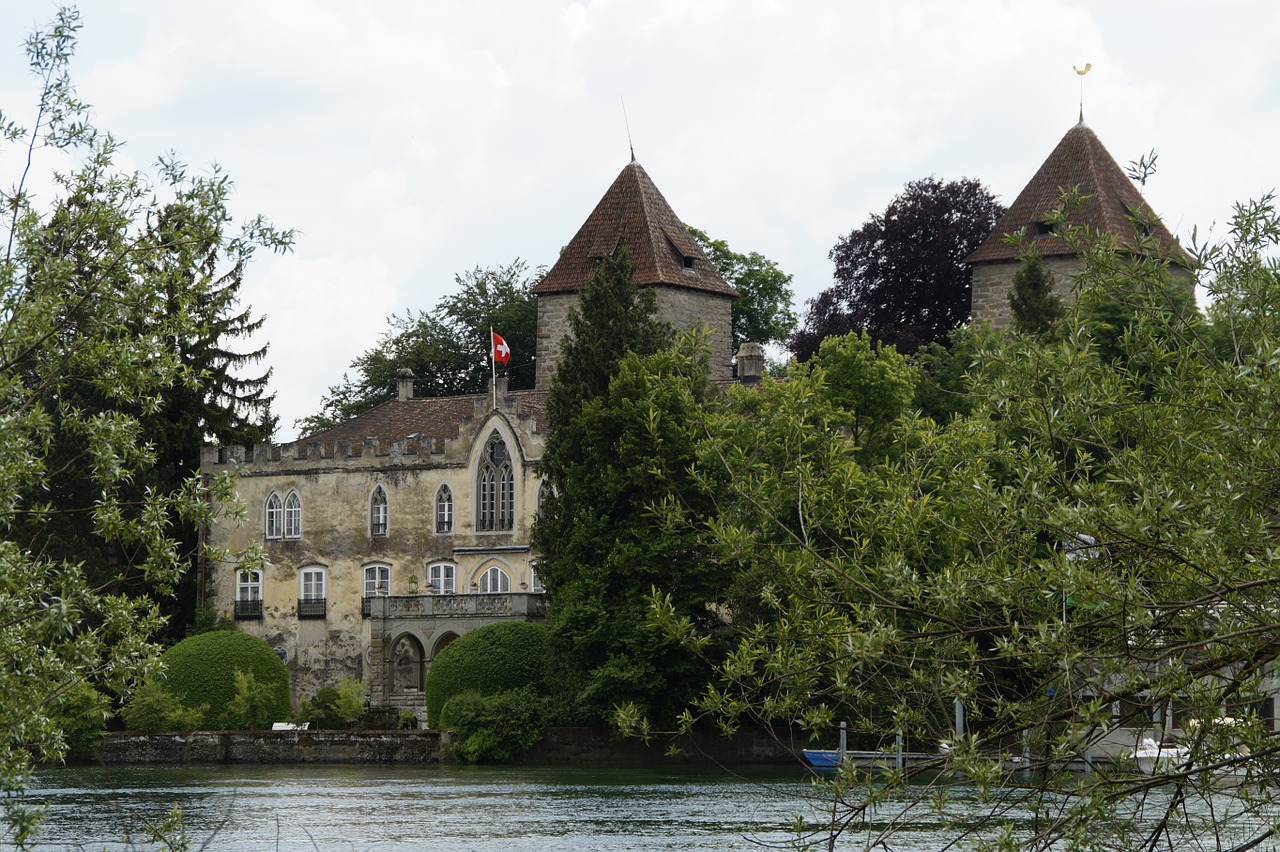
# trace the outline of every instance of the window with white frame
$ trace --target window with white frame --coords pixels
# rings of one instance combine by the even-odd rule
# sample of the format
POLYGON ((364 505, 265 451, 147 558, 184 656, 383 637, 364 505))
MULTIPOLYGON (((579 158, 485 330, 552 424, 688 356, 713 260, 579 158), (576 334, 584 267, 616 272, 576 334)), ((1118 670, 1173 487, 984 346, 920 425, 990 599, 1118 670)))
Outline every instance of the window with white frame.
POLYGON ((453 564, 445 563, 437 563, 429 566, 428 573, 428 581, 431 592, 435 594, 447 594, 451 595, 456 593, 456 568, 453 564))
POLYGON ((284 522, 283 504, 278 493, 274 491, 268 496, 265 506, 265 538, 270 539, 279 539, 283 536, 284 522))
POLYGON ((234 615, 237 620, 256 619, 261 619, 263 615, 262 590, 262 571, 245 569, 237 572, 236 598, 234 604, 234 615))
POLYGON ((390 595, 390 565, 368 565, 364 569, 364 583, 362 605, 362 617, 371 617, 373 611, 372 598, 390 595))
POLYGON ((451 533, 453 526, 453 499, 451 491, 447 484, 442 484, 437 492, 435 508, 436 512, 436 533, 451 533))
POLYGON ((479 585, 480 593, 505 593, 510 591, 510 577, 501 567, 495 565, 485 570, 480 576, 479 585))
POLYGON ((374 490, 370 499, 370 535, 377 537, 385 537, 388 532, 388 499, 386 490, 379 484, 374 490))
POLYGON ((300 618, 325 618, 327 609, 326 588, 326 573, 324 568, 319 566, 310 566, 302 569, 299 573, 300 590, 298 614, 300 618))
POLYGON ((542 579, 539 572, 540 562, 536 562, 530 565, 530 591, 534 593, 543 593, 545 590, 542 579))
POLYGON ((364 568, 364 596, 369 597, 390 595, 390 565, 371 565, 364 568))
POLYGON ((495 431, 486 443, 477 477, 477 529, 484 531, 501 531, 512 530, 514 523, 514 478, 511 463, 505 443, 495 431))
POLYGON ((287 539, 297 539, 301 537, 302 531, 302 500, 296 491, 290 491, 284 501, 283 511, 284 523, 283 537, 287 539))

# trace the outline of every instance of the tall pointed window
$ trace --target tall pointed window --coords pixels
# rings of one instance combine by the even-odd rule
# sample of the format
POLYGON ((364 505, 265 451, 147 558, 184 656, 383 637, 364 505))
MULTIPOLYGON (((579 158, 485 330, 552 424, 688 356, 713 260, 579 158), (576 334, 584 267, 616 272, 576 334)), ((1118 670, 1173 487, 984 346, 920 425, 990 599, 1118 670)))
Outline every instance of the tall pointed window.
POLYGON ((453 498, 448 485, 441 485, 436 496, 436 533, 451 533, 453 526, 453 498))
POLYGON ((284 518, 282 501, 278 493, 273 491, 267 499, 265 507, 265 538, 270 539, 278 539, 283 536, 284 518))
POLYGON ((383 486, 377 485, 374 490, 370 500, 370 534, 375 537, 385 537, 388 532, 388 498, 383 486))
POLYGON ((477 511, 478 518, 477 529, 484 531, 499 531, 512 530, 514 523, 514 478, 511 464, 505 443, 495 431, 486 443, 478 474, 477 491, 478 502, 477 511))
POLYGON ((296 491, 291 491, 284 500, 283 514, 284 518, 284 539, 297 539, 301 537, 302 523, 302 506, 300 497, 296 491))

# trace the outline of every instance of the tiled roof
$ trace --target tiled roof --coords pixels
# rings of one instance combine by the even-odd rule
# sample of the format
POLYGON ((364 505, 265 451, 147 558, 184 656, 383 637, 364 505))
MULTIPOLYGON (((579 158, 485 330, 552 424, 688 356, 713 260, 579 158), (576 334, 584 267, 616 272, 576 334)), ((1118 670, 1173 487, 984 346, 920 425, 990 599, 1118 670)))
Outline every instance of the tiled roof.
POLYGON ((1025 228, 1042 256, 1071 255, 1075 253, 1065 241, 1051 235, 1037 235, 1038 229, 1060 203, 1063 192, 1078 187, 1081 194, 1087 197, 1079 208, 1070 211, 1070 223, 1099 232, 1109 232, 1118 236, 1121 247, 1132 247, 1134 228, 1128 217, 1133 213, 1146 212, 1155 223, 1153 234, 1162 246, 1172 250, 1181 261, 1186 259, 1172 234, 1154 215, 1132 182, 1091 130, 1082 121, 1069 130, 997 224, 991 235, 964 260, 968 263, 1016 260, 1019 250, 1005 242, 1005 236, 1025 228))
MULTIPOLYGON (((491 399, 490 393, 458 396, 438 397, 419 397, 406 400, 390 400, 365 413, 325 431, 299 439, 298 444, 319 444, 331 450, 342 442, 354 448, 362 446, 366 439, 374 438, 384 450, 394 441, 405 441, 407 445, 430 445, 433 438, 438 448, 444 441, 458 437, 460 424, 475 414, 479 402, 485 411, 491 399)), ((538 432, 547 430, 546 407, 546 390, 507 391, 505 400, 518 400, 520 414, 533 416, 538 432)))
POLYGON ((600 258, 612 255, 621 248, 628 249, 635 268, 633 281, 640 286, 667 285, 732 296, 737 294, 707 259, 700 248, 641 166, 634 160, 624 168, 544 278, 532 291, 538 295, 573 292, 581 288, 600 258))

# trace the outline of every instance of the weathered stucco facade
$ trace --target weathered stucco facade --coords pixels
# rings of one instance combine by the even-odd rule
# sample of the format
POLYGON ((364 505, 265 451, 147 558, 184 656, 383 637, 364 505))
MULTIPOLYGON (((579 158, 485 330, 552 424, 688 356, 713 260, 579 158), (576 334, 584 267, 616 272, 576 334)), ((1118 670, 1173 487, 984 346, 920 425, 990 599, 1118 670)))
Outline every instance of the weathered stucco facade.
POLYGON ((303 442, 275 447, 260 445, 248 457, 242 448, 207 448, 201 465, 205 474, 235 473, 245 513, 241 520, 224 519, 209 530, 210 543, 237 552, 261 545, 267 562, 258 574, 246 574, 236 562, 214 565, 209 586, 214 607, 244 631, 264 638, 287 662, 297 702, 346 675, 364 679, 375 704, 420 708, 424 669, 439 650, 456 636, 497 619, 541 619, 546 609, 528 541, 541 485, 533 466, 542 454, 542 393, 506 392, 499 388, 497 409, 491 396, 394 400, 369 413, 382 422, 404 418, 439 427, 437 436, 421 432, 383 447, 375 437, 353 442, 364 425, 358 420, 303 442), (297 495, 297 518, 285 514, 290 495, 297 495), (462 402, 471 413, 453 419, 462 402))

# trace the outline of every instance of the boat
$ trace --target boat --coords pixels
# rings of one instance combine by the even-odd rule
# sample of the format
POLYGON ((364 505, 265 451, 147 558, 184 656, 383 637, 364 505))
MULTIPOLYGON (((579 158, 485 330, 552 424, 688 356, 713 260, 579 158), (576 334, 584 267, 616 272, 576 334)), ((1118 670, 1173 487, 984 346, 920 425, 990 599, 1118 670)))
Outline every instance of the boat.
POLYGON ((1176 744, 1162 741, 1158 743, 1153 737, 1143 737, 1134 751, 1133 756, 1140 772, 1146 775, 1153 775, 1157 773, 1176 769, 1186 764, 1189 753, 1187 748, 1176 744))
POLYGON ((842 750, 834 749, 802 749, 802 753, 811 766, 818 769, 835 769, 841 764, 845 755, 842 750))

